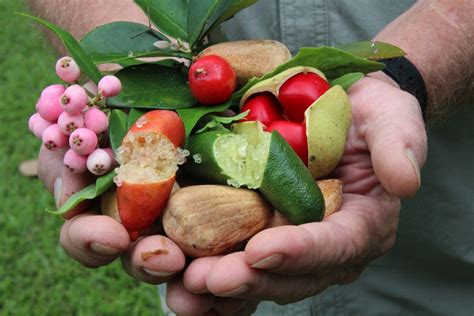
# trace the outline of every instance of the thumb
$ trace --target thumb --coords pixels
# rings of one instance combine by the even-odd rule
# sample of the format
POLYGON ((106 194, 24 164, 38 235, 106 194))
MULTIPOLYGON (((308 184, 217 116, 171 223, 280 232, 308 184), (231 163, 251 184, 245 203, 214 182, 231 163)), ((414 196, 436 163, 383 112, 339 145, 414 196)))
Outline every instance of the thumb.
POLYGON ((427 145, 426 133, 418 100, 410 94, 384 82, 376 79, 365 77, 360 83, 353 86, 349 91, 354 108, 354 115, 355 125, 361 129, 357 133, 362 133, 371 155, 372 164, 375 174, 383 186, 388 192, 401 198, 409 197, 415 194, 421 185, 420 169, 426 159, 427 145))

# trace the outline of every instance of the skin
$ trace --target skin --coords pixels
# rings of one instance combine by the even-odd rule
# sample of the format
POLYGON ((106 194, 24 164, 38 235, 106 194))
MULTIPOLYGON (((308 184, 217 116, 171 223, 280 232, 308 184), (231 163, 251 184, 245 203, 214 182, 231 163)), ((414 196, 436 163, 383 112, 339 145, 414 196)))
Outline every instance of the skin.
MULTIPOLYGON (((173 242, 162 236, 145 237, 130 245, 125 228, 114 220, 92 212, 84 213, 66 221, 61 231, 61 244, 71 257, 88 267, 99 267, 121 257, 124 268, 130 275, 142 281, 154 284, 168 282, 167 304, 176 314, 211 315, 250 314, 261 300, 272 300, 282 304, 297 301, 316 294, 333 284, 352 283, 369 262, 388 251, 395 241, 401 199, 413 196, 421 185, 420 168, 426 159, 427 145, 426 133, 418 102, 414 97, 400 90, 396 84, 382 73, 374 73, 358 82, 349 89, 353 110, 353 119, 343 159, 334 175, 344 181, 344 202, 340 211, 322 222, 273 228, 261 232, 251 239, 244 250, 229 255, 195 259, 184 270, 185 262, 183 254, 173 242), (147 260, 142 259, 141 253, 159 249, 169 251, 167 256, 154 256, 147 260)), ((408 57, 422 73, 428 89, 428 111, 431 119, 464 99, 473 100, 473 47, 470 40, 474 30, 473 22, 468 13, 474 10, 472 1, 441 1, 420 1, 377 35, 376 39, 397 45, 406 51, 408 57), (416 28, 423 28, 424 32, 411 32, 416 28), (444 47, 450 47, 449 55, 444 47)), ((35 13, 63 26, 78 36, 97 25, 117 20, 131 20, 147 23, 146 17, 140 11, 130 11, 132 1, 120 1, 120 11, 115 4, 108 8, 98 10, 97 6, 108 6, 107 2, 81 1, 74 10, 50 10, 61 6, 61 0, 51 0, 47 4, 39 1, 32 5, 35 13), (87 11, 83 19, 72 19, 71 15, 87 11)), ((43 150, 40 154, 40 165, 48 163, 50 172, 41 176, 52 192, 55 179, 62 176, 60 158, 48 161, 43 150)), ((62 189, 54 192, 60 201, 75 181, 68 176, 62 189)))

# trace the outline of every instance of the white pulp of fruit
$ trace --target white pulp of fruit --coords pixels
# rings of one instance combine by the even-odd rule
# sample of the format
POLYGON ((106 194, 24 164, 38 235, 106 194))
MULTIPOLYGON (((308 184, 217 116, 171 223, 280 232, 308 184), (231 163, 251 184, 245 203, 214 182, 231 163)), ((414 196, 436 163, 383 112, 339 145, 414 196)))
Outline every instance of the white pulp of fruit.
POLYGON ((116 152, 116 158, 121 167, 115 169, 117 175, 114 180, 118 186, 124 181, 131 183, 149 183, 158 182, 167 179, 176 173, 178 166, 186 161, 186 156, 189 155, 189 151, 175 148, 174 144, 161 134, 149 132, 137 132, 132 134, 128 134, 124 139, 121 145, 116 152))
POLYGON ((236 130, 232 133, 224 135, 218 138, 214 144, 214 152, 216 160, 223 172, 229 177, 227 183, 235 187, 239 187, 243 185, 251 189, 259 188, 262 182, 268 156, 271 134, 262 131, 261 126, 252 125, 254 122, 241 123, 247 128, 236 130))

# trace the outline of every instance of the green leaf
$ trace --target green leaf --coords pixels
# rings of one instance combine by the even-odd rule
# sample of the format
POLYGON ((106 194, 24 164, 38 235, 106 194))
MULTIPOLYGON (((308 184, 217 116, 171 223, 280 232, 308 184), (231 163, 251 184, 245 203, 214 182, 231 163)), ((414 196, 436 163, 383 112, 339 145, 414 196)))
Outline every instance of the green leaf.
POLYGON ((42 24, 52 31, 57 35, 64 45, 73 59, 74 59, 79 66, 82 72, 86 74, 91 80, 97 84, 102 77, 102 75, 93 62, 90 57, 72 35, 63 29, 49 22, 30 15, 25 13, 16 13, 20 15, 27 17, 36 21, 42 24))
POLYGON ((84 188, 78 192, 69 197, 67 201, 56 211, 48 211, 49 213, 56 214, 63 214, 70 210, 76 206, 81 202, 85 200, 90 200, 95 198, 99 196, 107 190, 114 185, 113 177, 117 174, 113 171, 107 174, 96 179, 96 182, 84 188))
POLYGON ((160 109, 174 109, 191 107, 195 105, 195 101, 191 94, 187 80, 187 75, 179 69, 153 64, 142 64, 144 65, 131 66, 121 70, 115 75, 121 80, 122 86, 122 92, 117 96, 107 100, 108 105, 114 107, 160 109))
POLYGON ((147 16, 149 16, 154 25, 162 32, 176 39, 188 40, 187 25, 188 4, 188 0, 134 0, 136 4, 140 6, 147 16))
POLYGON ((329 80, 337 78, 346 74, 356 72, 367 73, 380 70, 384 68, 384 64, 377 62, 364 59, 342 50, 330 47, 323 46, 314 48, 301 48, 298 54, 293 58, 287 62, 279 66, 272 71, 259 78, 253 78, 243 87, 238 91, 233 94, 233 101, 237 102, 250 87, 261 81, 269 78, 290 68, 298 66, 307 66, 316 68, 323 72, 329 80))
POLYGON ((214 106, 203 106, 186 109, 178 109, 176 110, 178 113, 185 126, 186 140, 195 126, 202 117, 210 113, 221 112, 227 110, 231 104, 230 100, 222 105, 214 106))
POLYGON ((128 122, 128 115, 121 110, 113 109, 111 113, 109 120, 109 138, 113 149, 115 153, 120 146, 124 137, 129 129, 127 122, 128 122))
POLYGON ((178 57, 191 58, 191 55, 169 49, 159 49, 152 44, 159 40, 168 41, 164 36, 150 29, 146 25, 130 22, 114 22, 108 24, 102 25, 88 33, 81 41, 81 45, 84 49, 91 57, 95 63, 119 63, 128 60, 143 57, 169 56, 178 57))
POLYGON ((353 84, 364 77, 365 76, 363 73, 357 72, 355 73, 351 73, 344 75, 332 80, 329 82, 331 86, 339 85, 345 90, 346 90, 353 84))
POLYGON ((234 0, 232 6, 229 7, 219 18, 215 24, 215 26, 216 26, 229 19, 237 13, 242 10, 252 5, 258 1, 256 0, 234 0))
POLYGON ((132 108, 128 114, 127 126, 127 130, 129 130, 136 121, 148 111, 132 108))
POLYGON ((234 1, 232 0, 201 0, 197 1, 191 1, 189 4, 188 16, 187 20, 188 40, 190 47, 193 47, 195 43, 199 41, 203 36, 220 17, 226 11, 230 8, 234 1))
POLYGON ((354 42, 336 45, 337 48, 347 51, 359 57, 375 61, 383 59, 399 57, 406 55, 404 51, 398 47, 387 43, 376 41, 361 41, 359 42, 354 42))
POLYGON ((196 134, 211 130, 218 129, 222 129, 223 125, 232 124, 233 122, 237 122, 241 120, 247 116, 250 111, 251 110, 247 110, 247 111, 237 114, 238 115, 228 117, 212 115, 210 117, 210 121, 206 123, 206 125, 200 129, 195 132, 196 134))

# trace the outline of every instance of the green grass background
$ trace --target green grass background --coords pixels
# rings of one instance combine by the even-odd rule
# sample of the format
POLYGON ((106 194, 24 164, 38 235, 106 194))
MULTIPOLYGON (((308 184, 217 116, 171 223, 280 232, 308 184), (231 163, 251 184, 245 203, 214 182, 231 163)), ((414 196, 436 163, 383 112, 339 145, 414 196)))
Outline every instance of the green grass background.
POLYGON ((160 306, 156 287, 138 282, 127 275, 118 261, 108 266, 93 270, 84 268, 68 256, 58 243, 60 229, 63 220, 59 217, 48 214, 43 209, 54 207, 53 199, 42 186, 38 179, 23 177, 18 171, 18 165, 24 160, 36 157, 40 142, 28 131, 27 120, 34 111, 35 102, 41 91, 47 85, 59 82, 54 71, 56 56, 35 24, 25 18, 14 15, 14 11, 27 11, 21 0, 0 0, 0 184, 0 315, 160 315, 160 306))

